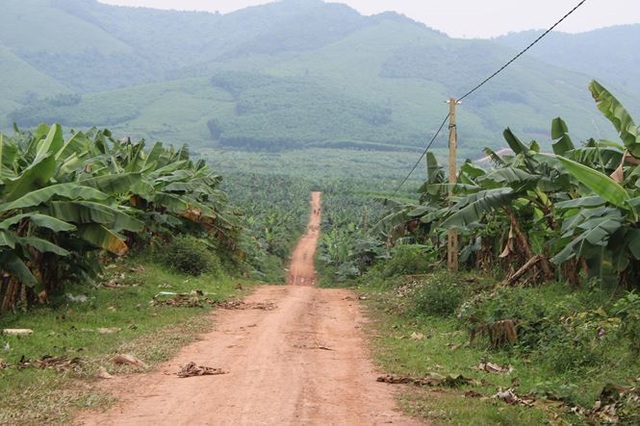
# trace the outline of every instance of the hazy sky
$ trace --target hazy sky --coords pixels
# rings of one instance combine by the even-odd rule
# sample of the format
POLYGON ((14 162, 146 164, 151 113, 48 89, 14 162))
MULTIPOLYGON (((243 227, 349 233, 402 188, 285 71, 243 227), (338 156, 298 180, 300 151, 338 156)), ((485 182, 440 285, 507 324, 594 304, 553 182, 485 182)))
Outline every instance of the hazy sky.
MULTIPOLYGON (((577 4, 580 0, 342 0, 325 0, 329 2, 344 3, 366 15, 392 10, 424 23, 453 37, 492 37, 510 32, 531 29, 546 29, 554 23, 577 4)), ((575 13, 555 30, 563 32, 580 32, 615 25, 640 23, 640 0, 588 0, 575 13)), ((166 9, 216 11, 227 13, 250 6, 274 2, 267 0, 99 0, 104 3, 121 5, 150 7, 166 9)))

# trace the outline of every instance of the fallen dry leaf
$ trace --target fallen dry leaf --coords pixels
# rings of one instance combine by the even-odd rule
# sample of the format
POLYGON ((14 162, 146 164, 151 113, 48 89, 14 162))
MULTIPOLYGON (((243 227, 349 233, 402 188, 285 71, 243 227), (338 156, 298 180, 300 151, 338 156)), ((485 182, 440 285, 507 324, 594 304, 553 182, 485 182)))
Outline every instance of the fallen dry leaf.
POLYGON ((509 365, 510 366, 501 366, 497 364, 489 362, 483 361, 478 365, 477 369, 487 372, 497 374, 508 374, 513 372, 513 367, 509 365))
POLYGON ((131 365, 143 368, 148 368, 148 365, 139 359, 132 355, 128 354, 115 355, 111 360, 114 364, 119 365, 131 365))
POLYGON ((3 329, 1 334, 12 335, 25 335, 32 334, 34 330, 28 329, 3 329))
POLYGON ((99 367, 96 377, 103 379, 113 379, 114 377, 113 375, 109 374, 105 368, 101 366, 102 367, 99 367))
POLYGON ((112 328, 98 328, 97 330, 98 334, 114 334, 119 332, 123 329, 119 328, 114 328, 116 327, 112 328))
POLYGON ((416 340, 422 340, 425 338, 424 334, 416 332, 413 332, 410 337, 411 339, 416 340))
POLYGON ((449 375, 447 376, 443 376, 432 372, 429 376, 422 378, 415 378, 404 376, 389 375, 378 377, 377 381, 392 384, 410 384, 420 386, 429 386, 436 387, 434 386, 457 387, 463 385, 479 385, 477 381, 465 377, 461 375, 453 376, 449 375))
POLYGON ((72 359, 61 357, 55 357, 48 355, 43 355, 40 360, 32 361, 23 356, 17 366, 19 370, 26 367, 34 367, 42 369, 51 368, 61 372, 80 365, 81 359, 77 357, 72 359))
POLYGON ((510 405, 519 405, 527 407, 533 407, 536 399, 526 399, 522 397, 518 396, 513 388, 510 388, 505 390, 501 389, 493 396, 493 398, 502 400, 510 405))
POLYGON ((209 375, 215 375, 228 374, 220 368, 214 368, 202 366, 197 366, 194 362, 190 362, 182 368, 180 372, 177 373, 178 377, 182 378, 198 376, 209 375))

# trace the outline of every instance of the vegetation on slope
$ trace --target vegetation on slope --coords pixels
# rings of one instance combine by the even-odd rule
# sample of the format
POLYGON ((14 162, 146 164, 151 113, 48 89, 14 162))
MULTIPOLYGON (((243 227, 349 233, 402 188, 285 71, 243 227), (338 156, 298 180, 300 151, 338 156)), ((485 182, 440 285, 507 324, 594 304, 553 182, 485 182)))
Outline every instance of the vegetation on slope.
MULTIPOLYGON (((11 0, 0 35, 0 57, 7 61, 21 60, 23 65, 9 72, 8 79, 21 81, 0 108, 0 127, 9 128, 15 121, 21 128, 54 121, 80 129, 93 125, 138 137, 186 142, 193 147, 223 146, 268 149, 300 148, 315 145, 387 150, 418 146, 427 142, 445 113, 441 100, 460 95, 503 64, 515 51, 490 41, 454 40, 401 16, 389 13, 366 18, 346 6, 312 0, 279 2, 223 15, 106 6, 93 1, 61 0, 34 0, 19 2, 11 0), (75 105, 52 102, 60 94, 81 96, 75 105), (217 85, 223 80, 237 90, 230 92, 217 85), (32 72, 16 74, 27 65, 32 72), (27 33, 31 27, 41 27, 41 31, 27 33), (23 18, 34 26, 20 25, 23 18)), ((527 137, 540 138, 549 116, 561 116, 578 125, 575 138, 584 139, 605 124, 588 106, 588 95, 580 89, 588 77, 525 57, 481 93, 467 100, 460 110, 460 143, 463 147, 486 146, 496 147, 501 143, 494 133, 506 124, 527 137)))

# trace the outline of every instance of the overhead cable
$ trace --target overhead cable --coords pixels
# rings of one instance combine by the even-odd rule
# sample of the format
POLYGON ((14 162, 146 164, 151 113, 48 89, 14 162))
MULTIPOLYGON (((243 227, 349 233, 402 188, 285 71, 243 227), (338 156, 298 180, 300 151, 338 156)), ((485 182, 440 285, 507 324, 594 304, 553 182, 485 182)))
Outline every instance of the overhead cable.
MULTIPOLYGON (((561 23, 565 20, 588 0, 582 0, 547 30, 500 68, 469 91, 457 99, 457 103, 471 95, 503 71, 552 31, 561 23)), ((448 113, 443 122, 412 169, 396 189, 393 194, 394 197, 400 189, 407 181, 411 175, 416 169, 428 151, 448 120, 450 115, 448 113)))
POLYGON ((476 86, 462 96, 456 100, 460 101, 464 99, 479 89, 499 74, 509 66, 541 40, 548 34, 552 31, 561 23, 572 14, 588 0, 581 0, 575 7, 568 12, 559 20, 547 30, 526 47, 510 60, 499 69, 476 86))
POLYGON ((400 184, 396 189, 393 194, 394 197, 401 188, 407 181, 411 175, 416 169, 424 157, 427 153, 447 122, 451 114, 447 114, 440 126, 421 155, 411 170, 400 184))

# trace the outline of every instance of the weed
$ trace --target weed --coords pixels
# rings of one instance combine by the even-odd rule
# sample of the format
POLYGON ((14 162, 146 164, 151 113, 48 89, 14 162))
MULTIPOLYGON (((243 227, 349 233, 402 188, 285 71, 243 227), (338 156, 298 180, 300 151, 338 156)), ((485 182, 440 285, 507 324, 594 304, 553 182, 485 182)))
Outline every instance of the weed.
POLYGON ((160 255, 160 259, 167 265, 179 272, 194 276, 198 276, 206 272, 219 272, 222 268, 221 263, 218 257, 210 249, 205 242, 192 236, 177 236, 168 244, 160 255))
POLYGON ((413 245, 401 245, 396 248, 391 258, 383 263, 383 272, 386 277, 391 277, 401 275, 415 275, 424 274, 433 270, 433 254, 425 246, 413 245))
POLYGON ((419 280, 413 291, 411 305, 409 309, 410 314, 418 315, 422 314, 431 316, 448 317, 453 315, 463 301, 467 290, 459 281, 457 276, 444 272, 440 272, 428 276, 419 280))

